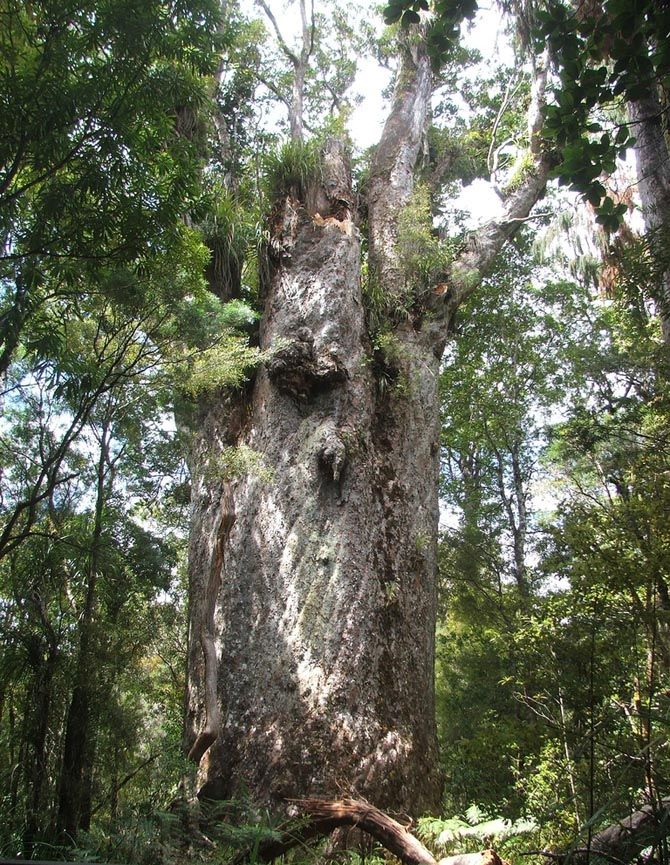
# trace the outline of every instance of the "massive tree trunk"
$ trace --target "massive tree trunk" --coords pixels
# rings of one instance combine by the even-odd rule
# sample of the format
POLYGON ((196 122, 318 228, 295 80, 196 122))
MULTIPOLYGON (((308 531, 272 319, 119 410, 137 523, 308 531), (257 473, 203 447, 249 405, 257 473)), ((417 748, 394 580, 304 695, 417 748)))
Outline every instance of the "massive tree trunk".
POLYGON ((514 193, 505 221, 474 235, 448 277, 450 290, 434 292, 405 283, 395 245, 398 217, 410 197, 429 104, 431 77, 423 47, 415 33, 413 48, 404 52, 398 87, 372 172, 370 207, 371 268, 388 296, 403 297, 403 314, 388 313, 384 345, 375 349, 368 330, 360 277, 360 244, 344 151, 337 141, 326 146, 322 184, 302 202, 287 198, 274 232, 283 249, 272 267, 261 325, 261 348, 275 351, 244 393, 229 394, 200 405, 192 455, 193 503, 190 551, 190 625, 187 736, 191 758, 199 764, 199 792, 204 797, 227 798, 248 790, 257 801, 276 809, 293 797, 357 795, 385 808, 416 814, 438 806, 441 787, 435 735, 433 681, 439 453, 438 367, 450 317, 544 188, 548 164, 539 154, 532 194, 514 193))
MULTIPOLYGON (((261 347, 280 346, 245 398, 205 409, 196 452, 191 559, 192 633, 190 667, 193 688, 200 693, 210 635, 217 649, 217 685, 222 711, 219 735, 202 762, 205 796, 230 797, 244 785, 271 803, 306 793, 356 792, 386 806, 422 809, 434 804, 439 792, 433 714, 433 651, 438 471, 437 356, 424 334, 408 322, 402 330, 402 357, 386 369, 383 389, 366 330, 360 286, 360 236, 349 220, 319 226, 298 202, 288 202, 294 216, 291 251, 276 268, 267 296, 261 334, 261 347), (243 444, 262 456, 263 470, 213 479, 222 449, 243 444)), ((191 705, 195 731, 201 714, 197 695, 191 705)))

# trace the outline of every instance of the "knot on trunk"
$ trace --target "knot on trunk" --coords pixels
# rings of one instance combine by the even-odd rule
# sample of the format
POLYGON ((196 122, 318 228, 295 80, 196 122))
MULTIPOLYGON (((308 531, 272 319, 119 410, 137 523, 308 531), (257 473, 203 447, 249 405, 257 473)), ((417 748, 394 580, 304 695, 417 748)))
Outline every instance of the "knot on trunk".
POLYGON ((329 429, 324 435, 318 455, 320 465, 331 475, 334 482, 338 483, 345 465, 347 456, 347 450, 345 442, 342 439, 333 429, 329 429))
POLYGON ((298 330, 294 339, 288 344, 275 351, 267 365, 268 375, 276 388, 296 399, 305 400, 315 393, 345 380, 348 376, 346 368, 340 359, 337 345, 330 346, 325 353, 319 354, 315 351, 313 336, 309 329, 303 327, 298 330))

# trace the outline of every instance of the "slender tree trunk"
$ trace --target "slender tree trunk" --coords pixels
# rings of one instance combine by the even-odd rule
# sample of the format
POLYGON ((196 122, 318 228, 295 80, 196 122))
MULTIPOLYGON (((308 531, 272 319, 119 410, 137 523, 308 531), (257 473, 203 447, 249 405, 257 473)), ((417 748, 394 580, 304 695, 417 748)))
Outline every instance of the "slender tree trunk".
POLYGON ((8 812, 15 821, 18 814, 19 800, 19 792, 22 788, 22 781, 24 777, 29 745, 29 721, 32 705, 32 694, 27 693, 24 699, 23 711, 20 717, 20 732, 16 738, 17 717, 13 704, 10 704, 10 739, 11 745, 10 756, 11 774, 9 784, 9 805, 8 812), (14 751, 14 743, 18 739, 18 749, 14 751))
POLYGON ((37 837, 39 828, 43 821, 44 815, 42 811, 45 785, 47 781, 47 737, 50 720, 54 678, 58 656, 58 645, 52 641, 48 648, 47 657, 43 661, 38 671, 35 692, 33 696, 33 725, 30 744, 32 748, 31 763, 29 774, 29 791, 27 801, 26 827, 24 833, 24 845, 27 857, 31 858, 32 847, 37 837))
POLYGON ((57 824, 58 831, 74 838, 80 828, 88 828, 91 806, 91 782, 95 744, 94 719, 97 679, 97 673, 94 657, 94 622, 100 561, 103 516, 107 494, 107 467, 109 456, 110 420, 106 419, 102 424, 97 470, 96 500, 88 570, 88 581, 84 606, 81 617, 80 634, 74 685, 67 715, 59 789, 57 824))
POLYGON ((15 292, 13 302, 6 312, 0 315, 0 380, 4 380, 19 342, 22 329, 30 310, 30 295, 27 283, 23 276, 19 276, 16 281, 15 292))
POLYGON ((670 343, 670 262, 667 249, 670 232, 670 154, 664 128, 664 112, 655 87, 651 87, 646 97, 628 103, 629 118, 636 141, 635 148, 639 191, 646 228, 650 232, 652 248, 657 252, 657 260, 662 263, 657 278, 659 283, 652 287, 653 295, 661 320, 663 339, 666 344, 670 343))
POLYGON ((513 492, 510 503, 512 514, 510 524, 513 540, 514 562, 514 575, 521 597, 528 598, 530 592, 528 584, 526 564, 526 543, 528 526, 526 482, 520 460, 521 446, 519 442, 515 440, 511 445, 512 485, 513 492))
POLYGON ((300 61, 296 64, 292 88, 291 101, 289 112, 289 123, 291 139, 295 141, 303 141, 304 132, 303 128, 304 102, 304 89, 306 69, 305 65, 300 61))
POLYGON ((562 692, 559 687, 558 700, 560 715, 560 730, 566 763, 565 764, 568 778, 575 817, 575 824, 577 829, 581 831, 582 822, 579 809, 579 798, 577 794, 577 789, 575 777, 574 762, 571 752, 568 740, 565 710, 562 692))
POLYGON ((412 192, 413 174, 420 156, 431 87, 430 68, 418 33, 413 48, 405 50, 391 113, 373 167, 369 205, 371 266, 390 300, 416 292, 401 316, 390 309, 387 324, 391 337, 384 352, 372 350, 360 285, 360 237, 350 218, 354 209, 342 144, 331 142, 325 150, 322 187, 302 202, 287 199, 277 241, 284 245, 266 289, 260 346, 275 352, 244 393, 229 394, 200 405, 192 453, 193 490, 190 553, 190 613, 187 739, 191 758, 199 765, 198 786, 201 796, 226 799, 247 790, 259 803, 281 810, 292 797, 361 795, 378 806, 415 814, 438 807, 441 787, 437 756, 433 686, 439 455, 438 372, 450 317, 543 190, 549 163, 538 156, 538 171, 513 198, 504 223, 488 227, 470 243, 450 274, 451 296, 406 285, 396 250, 398 219, 412 192), (235 472, 221 456, 227 448, 241 446, 235 472))
POLYGON ((315 22, 314 11, 314 0, 311 0, 311 13, 309 19, 307 13, 306 0, 300 0, 299 5, 301 21, 301 41, 300 52, 297 53, 290 48, 283 35, 275 16, 265 0, 258 0, 258 3, 268 18, 274 30, 280 48, 293 67, 293 77, 290 97, 286 101, 288 112, 290 135, 291 140, 295 142, 302 142, 304 135, 304 98, 305 84, 309 63, 314 47, 315 22))

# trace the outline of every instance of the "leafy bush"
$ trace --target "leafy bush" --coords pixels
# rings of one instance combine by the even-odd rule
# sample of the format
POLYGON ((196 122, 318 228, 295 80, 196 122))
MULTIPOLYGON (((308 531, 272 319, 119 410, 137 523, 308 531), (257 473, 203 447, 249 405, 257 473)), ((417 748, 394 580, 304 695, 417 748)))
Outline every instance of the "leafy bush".
POLYGON ((204 350, 196 356, 184 388, 192 396, 225 388, 239 388, 247 379, 249 371, 260 362, 261 354, 259 349, 248 345, 247 339, 236 335, 226 335, 216 344, 204 350))

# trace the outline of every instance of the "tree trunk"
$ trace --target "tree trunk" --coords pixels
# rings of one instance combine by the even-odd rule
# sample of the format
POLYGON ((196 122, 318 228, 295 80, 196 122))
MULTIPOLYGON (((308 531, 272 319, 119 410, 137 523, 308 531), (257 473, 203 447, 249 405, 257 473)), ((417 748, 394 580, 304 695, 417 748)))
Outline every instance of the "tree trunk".
POLYGON ((100 435, 100 447, 97 464, 96 498, 89 556, 86 593, 80 624, 79 642, 73 690, 67 714, 61 772, 59 780, 57 830, 74 839, 79 829, 87 830, 90 822, 93 757, 95 750, 95 730, 94 725, 97 694, 98 674, 95 661, 95 613, 97 601, 97 583, 99 577, 104 508, 109 494, 107 471, 111 433, 111 414, 104 418, 100 435))
MULTIPOLYGON (((402 356, 382 372, 376 366, 366 331, 359 273, 359 235, 350 222, 318 225, 299 203, 287 202, 295 217, 291 251, 276 268, 267 295, 261 333, 262 348, 281 345, 245 397, 203 409, 194 458, 194 505, 191 544, 191 620, 189 725, 194 739, 200 725, 207 734, 192 756, 218 731, 218 708, 206 709, 210 659, 218 664, 215 684, 222 711, 218 738, 201 762, 203 795, 227 799, 247 786, 260 799, 275 806, 290 797, 355 792, 383 805, 419 812, 438 803, 439 789, 433 708, 433 653, 438 473, 437 356, 429 339, 409 323, 401 331, 402 356), (245 445, 262 456, 263 471, 243 470, 237 477, 211 477, 225 447, 245 445)), ((330 172, 341 179, 343 167, 340 148, 332 148, 330 172)))
POLYGON ((670 262, 667 251, 667 241, 670 230, 670 155, 663 125, 663 110, 657 92, 651 88, 646 98, 628 102, 629 120, 636 140, 635 149, 637 168, 638 186, 646 228, 651 236, 651 245, 661 263, 657 277, 657 285, 651 287, 661 321, 663 338, 666 344, 670 343, 670 262))
POLYGON ((24 832, 24 846, 26 854, 30 859, 34 843, 38 836, 39 828, 44 816, 42 811, 45 786, 48 782, 47 743, 53 693, 53 683, 58 657, 58 645, 54 639, 49 641, 46 658, 41 657, 39 665, 36 670, 35 692, 33 696, 34 705, 30 746, 32 750, 30 767, 28 771, 29 792, 27 798, 26 826, 24 832))
POLYGON ((538 151, 538 170, 511 199, 506 221, 475 234, 449 276, 453 290, 449 295, 405 285, 396 252, 397 220, 410 197, 429 105, 431 75, 419 34, 414 34, 414 48, 404 50, 394 101, 373 168, 369 206, 371 266, 389 299, 416 293, 401 315, 389 310, 383 347, 372 348, 361 290, 359 232, 351 222, 352 198, 343 146, 332 141, 325 150, 322 187, 306 197, 310 205, 287 198, 274 235, 283 247, 267 285, 260 335, 262 349, 274 352, 245 392, 213 398, 199 406, 192 452, 193 497, 189 561, 191 598, 186 726, 191 758, 199 765, 199 795, 223 800, 248 791, 258 803, 280 811, 292 798, 362 796, 380 807, 418 814, 438 807, 441 787, 436 742, 433 687, 439 453, 438 370, 448 325, 456 303, 468 294, 544 189, 549 163, 538 151))

